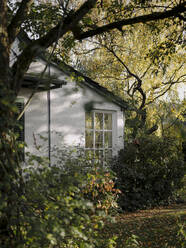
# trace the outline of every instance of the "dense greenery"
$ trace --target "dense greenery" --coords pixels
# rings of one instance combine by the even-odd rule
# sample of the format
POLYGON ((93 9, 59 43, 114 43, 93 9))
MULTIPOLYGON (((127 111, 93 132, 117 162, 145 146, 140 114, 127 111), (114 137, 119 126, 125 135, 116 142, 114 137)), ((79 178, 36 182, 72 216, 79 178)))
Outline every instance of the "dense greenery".
POLYGON ((113 160, 112 169, 117 173, 117 187, 121 190, 122 194, 120 194, 119 203, 122 209, 129 210, 141 209, 158 205, 167 204, 176 199, 176 192, 182 185, 181 181, 186 171, 186 167, 180 147, 175 139, 168 137, 146 136, 146 135, 126 144, 124 151, 121 151, 117 160, 113 160))
MULTIPOLYGON (((55 203, 58 199, 61 205, 63 200, 60 196, 64 196, 66 191, 70 198, 71 187, 73 194, 77 194, 78 188, 69 182, 69 187, 63 189, 64 185, 59 189, 59 200, 57 192, 53 192, 49 185, 50 180, 57 180, 57 176, 52 179, 51 169, 44 170, 38 175, 34 171, 29 181, 25 182, 22 176, 21 163, 18 157, 20 148, 16 141, 15 136, 11 133, 15 125, 15 107, 14 103, 21 89, 25 74, 33 60, 44 50, 53 46, 58 48, 63 57, 70 58, 69 53, 71 53, 75 43, 77 44, 87 38, 93 37, 94 42, 98 36, 103 38, 106 32, 115 32, 113 36, 124 35, 126 31, 135 25, 149 25, 151 28, 150 34, 153 38, 157 36, 161 40, 156 40, 154 47, 159 49, 151 49, 150 53, 150 57, 157 60, 157 66, 166 64, 169 59, 172 55, 182 44, 184 20, 183 14, 185 10, 185 1, 158 1, 150 0, 146 1, 136 0, 127 1, 109 0, 102 1, 98 0, 73 0, 55 1, 45 0, 41 1, 27 0, 18 1, 6 0, 0 0, 0 7, 0 110, 0 237, 1 247, 21 247, 25 240, 28 245, 37 247, 42 243, 43 248, 49 244, 53 247, 56 237, 61 239, 65 232, 58 233, 58 231, 53 230, 54 226, 50 226, 48 220, 53 221, 52 215, 58 217, 58 212, 55 203), (21 46, 22 51, 16 55, 14 62, 12 59, 12 46, 16 40, 21 28, 30 33, 31 39, 28 45, 21 46), (166 29, 168 34, 162 42, 161 38, 161 33, 156 31, 162 29, 162 26, 166 29), (62 50, 57 44, 61 39, 62 50), (50 199, 54 193, 54 202, 50 199), (52 207, 47 209, 47 204, 52 207), (36 226, 40 231, 36 232, 36 226), (45 235, 46 230, 49 235, 45 235), (58 11, 55 11, 57 6, 58 11)), ((132 83, 132 89, 129 82, 129 92, 133 101, 137 103, 137 107, 144 108, 144 98, 141 81, 137 78, 132 83)), ((74 242, 79 245, 83 237, 78 240, 79 234, 74 234, 69 230, 70 234, 67 242, 74 242)), ((74 201, 68 199, 74 219, 78 223, 79 219, 76 215, 74 201)), ((82 206, 85 199, 78 195, 76 200, 77 206, 82 206)), ((174 76, 168 81, 164 81, 165 87, 169 81, 172 86, 179 78, 174 76)), ((131 75, 124 73, 125 79, 129 79, 131 75)), ((81 210, 84 217, 82 221, 85 223, 84 209, 81 210)), ((58 189, 58 185, 55 184, 54 191, 58 189)), ((55 218, 58 226, 60 219, 55 218)), ((128 41, 120 40, 128 45, 128 41)), ((112 45, 112 38, 109 43, 112 45)), ((137 30, 140 26, 135 26, 137 30)), ((153 85, 153 87, 158 87, 158 85, 153 85)), ((91 211, 90 207, 86 211, 91 211)), ((108 184, 103 183, 104 187, 108 184)), ((90 223, 88 219, 87 226, 90 223)), ((145 113, 144 109, 141 113, 145 113)))
POLYGON ((75 248, 80 247, 85 248, 114 247, 115 242, 113 237, 109 239, 102 238, 101 230, 103 229, 105 220, 112 221, 108 213, 117 207, 116 200, 118 191, 114 189, 113 177, 108 169, 98 169, 89 164, 85 159, 69 159, 62 167, 56 166, 49 167, 45 159, 32 155, 27 167, 23 171, 24 179, 21 186, 21 195, 16 197, 16 211, 10 219, 9 226, 11 233, 11 240, 1 236, 0 243, 0 247, 6 248, 11 247, 28 247, 32 248, 41 247, 75 248))

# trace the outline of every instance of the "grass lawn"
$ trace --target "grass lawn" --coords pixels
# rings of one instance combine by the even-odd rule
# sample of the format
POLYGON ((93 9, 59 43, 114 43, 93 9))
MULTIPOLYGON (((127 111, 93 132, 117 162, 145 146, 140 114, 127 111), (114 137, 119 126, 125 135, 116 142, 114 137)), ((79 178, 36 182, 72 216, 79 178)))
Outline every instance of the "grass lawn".
POLYGON ((151 210, 145 210, 132 213, 121 214, 116 217, 116 223, 110 224, 106 227, 105 231, 105 235, 107 236, 115 234, 118 236, 117 243, 117 248, 131 248, 135 247, 146 248, 177 248, 186 247, 186 205, 175 205, 165 208, 158 208, 151 210), (131 245, 130 244, 126 245, 126 240, 133 235, 136 235, 138 243, 131 245), (180 227, 181 224, 183 231, 185 235, 179 233, 180 227))

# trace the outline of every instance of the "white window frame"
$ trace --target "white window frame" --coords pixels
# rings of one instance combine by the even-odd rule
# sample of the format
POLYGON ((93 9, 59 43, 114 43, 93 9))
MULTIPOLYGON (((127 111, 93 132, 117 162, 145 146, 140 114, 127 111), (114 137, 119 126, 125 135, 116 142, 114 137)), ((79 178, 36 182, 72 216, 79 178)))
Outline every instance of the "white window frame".
POLYGON ((85 152, 88 151, 92 151, 93 158, 95 158, 95 155, 96 151, 102 151, 103 155, 101 160, 109 160, 105 158, 105 151, 111 151, 111 158, 113 155, 113 150, 115 142, 115 128, 114 128, 116 124, 116 111, 108 110, 107 110, 96 109, 89 112, 93 114, 93 128, 86 128, 86 113, 88 112, 85 112, 85 147, 84 145, 85 152), (96 113, 100 113, 103 114, 103 129, 98 129, 100 130, 95 129, 95 115, 96 113), (104 132, 103 133, 103 147, 101 148, 96 148, 95 146, 96 136, 95 138, 96 131, 104 132), (109 129, 104 129, 104 114, 111 114, 112 116, 112 127, 109 131, 109 129), (93 132, 93 146, 92 148, 86 147, 86 131, 90 131, 93 132), (112 147, 110 148, 105 148, 105 133, 107 132, 112 132, 112 147))

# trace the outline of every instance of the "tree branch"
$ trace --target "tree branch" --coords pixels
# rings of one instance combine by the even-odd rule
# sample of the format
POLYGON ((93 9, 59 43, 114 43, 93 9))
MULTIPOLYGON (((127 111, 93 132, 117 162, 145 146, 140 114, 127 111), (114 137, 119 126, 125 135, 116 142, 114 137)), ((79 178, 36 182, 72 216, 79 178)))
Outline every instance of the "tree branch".
POLYGON ((180 14, 178 14, 179 19, 184 21, 185 23, 186 19, 186 18, 180 14))
POLYGON ((31 5, 32 4, 34 0, 22 0, 22 1, 19 8, 16 13, 13 17, 11 21, 11 22, 8 27, 8 31, 9 43, 12 44, 15 38, 19 32, 21 27, 21 25, 23 21, 26 17, 31 5))
POLYGON ((162 12, 153 12, 155 13, 140 16, 127 19, 124 19, 120 21, 115 22, 96 28, 97 29, 87 31, 80 34, 76 37, 75 38, 79 40, 82 40, 89 37, 93 37, 94 36, 102 33, 107 32, 114 29, 120 29, 124 26, 140 23, 148 23, 146 22, 161 20, 172 17, 180 17, 180 14, 185 12, 186 10, 185 6, 186 4, 185 2, 184 2, 169 10, 162 12))
POLYGON ((135 88, 134 87, 133 95, 136 90, 141 94, 142 98, 142 102, 139 108, 139 109, 143 109, 145 105, 146 99, 146 95, 143 90, 141 86, 142 86, 142 80, 138 77, 139 76, 131 72, 129 68, 125 64, 117 55, 114 51, 105 45, 102 46, 105 47, 108 51, 112 53, 115 58, 123 65, 129 75, 133 77, 137 80, 137 84, 135 88))
POLYGON ((170 74, 169 80, 165 81, 167 82, 162 82, 163 88, 164 89, 161 89, 157 92, 153 93, 156 94, 156 97, 152 98, 154 99, 152 100, 145 104, 147 104, 148 105, 152 103, 156 100, 164 95, 170 90, 173 85, 177 84, 182 83, 184 84, 186 81, 186 74, 184 74, 176 78, 176 73, 179 72, 180 68, 181 70, 183 66, 184 67, 185 64, 183 62, 178 68, 174 70, 174 71, 171 76, 170 74))
POLYGON ((158 125, 156 123, 155 125, 151 127, 151 128, 146 131, 146 134, 150 135, 151 134, 155 132, 158 128, 158 125))
POLYGON ((182 76, 180 77, 175 81, 170 82, 165 84, 169 86, 164 90, 161 91, 157 96, 153 98, 154 99, 146 103, 146 105, 152 104, 156 100, 164 95, 171 89, 173 85, 180 83, 185 83, 185 80, 181 81, 182 82, 179 81, 182 76))
MULTIPOLYGON (((87 0, 77 11, 70 13, 69 14, 67 17, 62 20, 63 24, 59 35, 59 38, 61 38, 69 31, 73 30, 74 27, 76 27, 80 20, 93 8, 97 1, 98 0, 87 0)), ((52 45, 56 40, 58 36, 59 25, 60 26, 61 26, 61 22, 60 22, 45 35, 39 39, 35 41, 36 45, 39 46, 40 46, 45 49, 52 45)))
POLYGON ((13 66, 13 69, 14 79, 12 83, 12 89, 13 89, 17 92, 18 92, 21 86, 21 81, 25 73, 28 69, 30 64, 35 56, 38 55, 41 50, 43 50, 47 48, 64 36, 67 32, 72 30, 83 17, 93 8, 97 1, 98 0, 87 0, 78 10, 73 13, 71 13, 65 18, 60 22, 45 35, 42 37, 36 40, 31 41, 30 43, 24 50, 20 55, 17 60, 13 66))

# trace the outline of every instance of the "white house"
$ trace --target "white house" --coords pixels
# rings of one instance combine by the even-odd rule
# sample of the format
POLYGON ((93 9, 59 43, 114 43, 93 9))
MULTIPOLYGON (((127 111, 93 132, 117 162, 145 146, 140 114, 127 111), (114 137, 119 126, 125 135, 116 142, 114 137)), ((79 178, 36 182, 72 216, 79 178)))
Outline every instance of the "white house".
POLYGON ((63 63, 59 66, 53 63, 48 63, 42 55, 36 59, 31 65, 25 76, 23 84, 17 100, 19 108, 22 109, 29 99, 32 94, 33 96, 22 118, 23 129, 20 138, 24 140, 27 144, 25 151, 29 151, 32 153, 37 153, 37 149, 40 145, 45 150, 45 154, 52 160, 52 153, 55 146, 62 150, 64 146, 69 147, 81 147, 88 153, 106 158, 116 154, 124 145, 124 111, 127 107, 126 103, 118 97, 114 95, 105 88, 84 75, 63 63), (40 136, 45 137, 40 139, 40 136))

